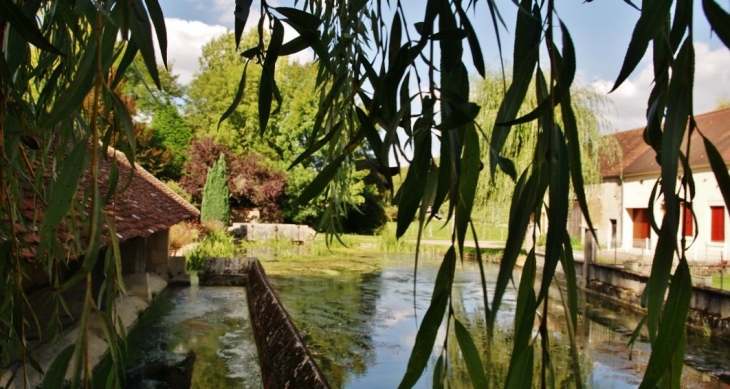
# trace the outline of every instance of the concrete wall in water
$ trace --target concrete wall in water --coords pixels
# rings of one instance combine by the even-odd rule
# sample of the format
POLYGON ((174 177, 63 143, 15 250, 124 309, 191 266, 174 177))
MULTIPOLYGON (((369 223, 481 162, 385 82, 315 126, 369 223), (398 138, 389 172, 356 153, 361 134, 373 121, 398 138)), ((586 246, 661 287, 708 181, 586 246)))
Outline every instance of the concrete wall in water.
POLYGON ((256 258, 211 258, 206 261, 206 269, 200 276, 200 285, 246 285, 251 320, 258 351, 262 377, 265 387, 270 388, 329 388, 329 384, 311 356, 295 325, 272 289, 262 266, 256 258))
MULTIPOLYGON (((631 271, 615 265, 591 264, 586 288, 612 298, 622 303, 641 309, 641 296, 648 280, 648 276, 637 272, 631 271)), ((709 328, 713 334, 726 338, 730 338, 730 292, 712 288, 693 286, 689 315, 687 321, 690 325, 709 328)), ((582 274, 583 263, 576 260, 576 274, 582 274)))

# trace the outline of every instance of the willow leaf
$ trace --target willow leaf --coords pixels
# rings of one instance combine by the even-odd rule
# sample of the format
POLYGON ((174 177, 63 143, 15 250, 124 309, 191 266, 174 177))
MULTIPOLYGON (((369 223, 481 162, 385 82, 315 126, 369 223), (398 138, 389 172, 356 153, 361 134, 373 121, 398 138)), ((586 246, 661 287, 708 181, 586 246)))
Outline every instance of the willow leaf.
POLYGON ((703 135, 702 138, 707 154, 708 159, 712 170, 718 183, 718 185, 723 196, 726 206, 730 206, 730 175, 723 158, 710 140, 703 135))
POLYGON ((152 37, 152 27, 145 7, 141 0, 134 0, 131 4, 132 8, 130 20, 130 29, 132 33, 130 40, 134 41, 140 52, 151 77, 158 89, 162 89, 155 57, 155 50, 152 37))
POLYGON ((713 0, 703 0, 702 4, 705 15, 712 28, 717 34, 721 41, 724 43, 726 47, 730 48, 730 14, 721 7, 713 0))
POLYGON ((168 44, 167 39, 167 33, 164 16, 158 0, 145 0, 145 3, 155 30, 156 34, 162 61, 166 69, 168 68, 167 53, 167 48, 168 44))
POLYGON ((56 240, 56 231, 62 219, 66 214, 70 206, 73 199, 77 195, 78 182, 85 169, 85 158, 87 155, 87 147, 85 143, 78 143, 71 152, 65 161, 57 180, 52 182, 50 186, 48 198, 49 204, 43 219, 42 238, 56 240))
POLYGON ((654 344, 658 328, 666 290, 668 285, 672 265, 672 261, 666 259, 674 257, 676 246, 676 227, 679 220, 678 215, 678 209, 670 213, 668 209, 662 221, 662 227, 659 232, 656 249, 650 275, 644 292, 646 296, 645 300, 647 311, 647 322, 651 343, 654 344), (675 226, 674 230, 668 227, 671 223, 675 226))
MULTIPOLYGON (((513 75, 512 82, 506 93, 498 111, 490 144, 491 151, 490 156, 490 169, 493 177, 496 172, 497 165, 504 170, 507 167, 502 159, 496 158, 500 155, 510 131, 510 126, 501 126, 496 123, 509 122, 515 118, 525 99, 537 63, 540 40, 540 27, 541 21, 539 8, 535 5, 532 15, 526 14, 519 9, 515 34, 515 48, 513 62, 513 75)), ((531 0, 523 0, 520 4, 520 9, 530 9, 531 0)), ((508 171, 509 176, 515 177, 513 173, 508 171)))
POLYGON ((562 254, 564 237, 567 226, 569 207, 570 178, 567 154, 567 148, 560 126, 554 125, 552 133, 551 152, 549 165, 550 169, 549 206, 547 213, 549 226, 547 234, 543 274, 540 293, 538 297, 538 304, 546 298, 551 283, 562 254))
POLYGON ((686 323, 692 292, 691 278, 687 261, 683 258, 680 262, 673 276, 663 314, 656 341, 652 342, 652 352, 640 388, 654 388, 657 383, 669 370, 676 353, 684 350, 679 345, 683 343, 686 327, 686 323))
POLYGON ((325 136, 318 140, 314 143, 306 150, 297 157, 294 162, 293 161, 287 169, 291 169, 295 166, 311 156, 318 151, 323 147, 332 139, 334 135, 339 133, 344 123, 343 121, 338 121, 332 128, 325 136))
POLYGON ((643 57, 650 41, 656 37, 663 26, 664 19, 668 17, 672 2, 673 1, 657 0, 643 2, 642 6, 641 15, 635 26, 622 67, 615 83, 611 91, 616 90, 628 77, 632 73, 643 57))
POLYGON ((400 44, 402 37, 402 27, 400 13, 399 11, 396 11, 391 24, 390 35, 388 46, 388 62, 392 65, 394 62, 397 54, 401 45, 400 44))
POLYGON ((224 120, 225 120, 235 111, 243 97, 245 90, 247 69, 249 62, 247 59, 244 67, 241 78, 239 82, 237 90, 233 100, 227 110, 223 114, 219 120, 217 125, 217 129, 220 129, 220 126, 224 120))
POLYGON ((454 328, 458 343, 460 348, 470 376, 472 384, 474 388, 488 388, 488 383, 483 365, 481 359, 480 354, 469 332, 459 320, 455 319, 454 324, 454 328))
POLYGON ((414 347, 409 358, 406 372, 399 386, 399 389, 412 388, 421 376, 430 358, 438 331, 445 315, 450 293, 451 286, 453 281, 456 258, 454 247, 452 245, 447 252, 440 267, 434 287, 431 302, 417 333, 414 347))
POLYGON ((297 200, 298 204, 306 204, 320 194, 334 177, 347 155, 343 154, 338 157, 324 168, 301 193, 297 200))
POLYGON ((136 45, 132 42, 128 42, 126 49, 123 56, 118 65, 113 81, 111 85, 111 89, 115 89, 119 84, 125 77, 125 72, 133 62, 134 59, 139 50, 136 45))
POLYGON ((53 389, 58 388, 60 383, 64 382, 69 363, 74 353, 74 345, 72 344, 63 349, 56 357, 51 364, 48 370, 43 377, 43 380, 41 385, 41 389, 53 389))
MULTIPOLYGON (((667 211, 670 215, 678 209, 677 204, 676 187, 680 149, 686 130, 689 116, 691 112, 692 91, 694 67, 694 55, 692 42, 687 41, 683 45, 678 54, 673 67, 673 73, 669 88, 669 97, 667 101, 667 108, 661 147, 661 154, 659 159, 661 164, 662 190, 667 211)), ((671 226, 676 236, 677 225, 671 226)))
POLYGON ((464 147, 462 161, 462 169, 459 178, 459 195, 456 210, 456 219, 457 241, 459 245, 460 253, 463 259, 463 252, 464 242, 470 219, 475 197, 479 177, 481 161, 480 156, 479 138, 476 130, 473 124, 466 126, 465 132, 464 147))
MULTIPOLYGON (((473 63, 478 73, 484 78, 486 74, 484 59, 481 49, 481 46, 476 35, 476 33, 469 19, 459 3, 457 1, 456 6, 457 12, 459 13, 460 19, 466 32, 466 36, 469 44, 473 63)), ((495 29, 499 48, 500 56, 501 58, 501 42, 499 38, 499 30, 495 29)), ((490 11, 492 11, 492 17, 494 18, 494 13, 490 2, 490 11)))
POLYGON ((252 4, 253 0, 236 0, 235 3, 234 15, 235 17, 234 28, 235 36, 236 50, 238 50, 242 34, 245 28, 246 23, 250 12, 250 8, 252 4))
POLYGON ((27 41, 40 49, 45 50, 62 56, 62 54, 57 48, 50 43, 38 28, 34 18, 32 19, 25 15, 21 9, 12 1, 4 0, 0 2, 0 12, 10 25, 14 29, 27 41))
POLYGON ((524 211, 536 209, 537 202, 541 202, 548 186, 548 173, 537 170, 528 176, 529 172, 526 170, 517 182, 511 204, 507 239, 492 301, 492 313, 487 327, 492 331, 501 302, 509 281, 512 277, 512 272, 526 235, 527 227, 531 218, 530 212, 524 211))
POLYGON ((297 23, 299 25, 304 27, 309 30, 317 30, 322 23, 321 19, 309 13, 295 8, 287 7, 276 7, 275 10, 290 20, 297 23))
POLYGON ((414 218, 424 193, 429 174, 429 170, 431 163, 431 135, 430 131, 423 131, 415 135, 414 156, 402 186, 401 190, 405 195, 401 195, 398 208, 398 217, 396 233, 396 237, 400 238, 405 233, 411 222, 414 218))

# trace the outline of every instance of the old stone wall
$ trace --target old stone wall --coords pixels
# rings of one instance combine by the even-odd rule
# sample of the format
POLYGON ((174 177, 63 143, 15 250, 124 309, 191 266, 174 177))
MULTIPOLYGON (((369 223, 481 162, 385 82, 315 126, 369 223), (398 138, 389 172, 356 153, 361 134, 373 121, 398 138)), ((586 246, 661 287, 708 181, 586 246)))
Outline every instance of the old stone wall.
POLYGON ((169 230, 163 230, 152 234, 145 239, 146 247, 146 272, 151 272, 167 279, 169 252, 169 230))
MULTIPOLYGON (((587 289, 600 293, 622 303, 641 309, 641 296, 649 276, 614 265, 591 264, 587 286, 587 289)), ((693 286, 689 315, 687 320, 688 324, 709 329, 714 335, 730 338, 730 292, 712 288, 693 286)), ((576 271, 579 275, 584 263, 576 261, 576 271)))
POLYGON ((256 340, 264 385, 268 388, 329 388, 328 382, 310 355, 293 322, 273 291, 269 284, 263 268, 258 260, 252 260, 248 273, 248 285, 247 290, 250 314, 256 340))
POLYGON ((310 227, 305 225, 285 224, 269 224, 247 223, 233 223, 229 230, 234 236, 249 241, 288 240, 302 243, 314 239, 316 232, 310 227))

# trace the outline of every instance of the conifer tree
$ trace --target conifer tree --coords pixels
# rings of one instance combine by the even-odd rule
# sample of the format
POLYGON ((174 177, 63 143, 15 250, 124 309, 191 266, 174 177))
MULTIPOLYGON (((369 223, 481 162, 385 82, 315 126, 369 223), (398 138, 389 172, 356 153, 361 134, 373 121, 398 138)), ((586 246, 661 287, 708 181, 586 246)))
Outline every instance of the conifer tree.
POLYGON ((221 221, 224 225, 228 225, 230 212, 229 193, 225 157, 222 153, 218 160, 208 170, 206 181, 203 192, 201 211, 201 222, 212 220, 221 221))

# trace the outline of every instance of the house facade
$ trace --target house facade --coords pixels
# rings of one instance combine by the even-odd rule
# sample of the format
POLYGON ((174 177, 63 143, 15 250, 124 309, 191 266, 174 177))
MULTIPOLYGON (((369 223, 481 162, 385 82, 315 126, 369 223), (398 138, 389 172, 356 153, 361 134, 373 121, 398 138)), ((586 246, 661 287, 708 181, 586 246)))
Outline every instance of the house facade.
MULTIPOLYGON (((654 252, 658 237, 651 225, 651 215, 659 226, 663 217, 663 202, 661 196, 650 204, 651 195, 661 174, 655 151, 643 141, 643 128, 607 135, 614 138, 621 151, 617 161, 604 159, 601 166, 603 181, 594 194, 598 200, 591 205, 591 212, 601 246, 609 249, 627 253, 650 255, 654 252)), ((689 162, 695 186, 695 196, 690 206, 693 212, 685 211, 686 216, 679 232, 687 236, 688 247, 687 254, 690 260, 706 262, 716 262, 730 258, 730 219, 719 187, 709 164, 701 136, 696 131, 690 139, 689 162)), ((697 128, 712 141, 728 165, 730 165, 730 109, 723 109, 695 116, 697 128)), ((680 166, 676 185, 680 188, 684 172, 680 166)), ((687 136, 681 149, 686 150, 687 136)))

